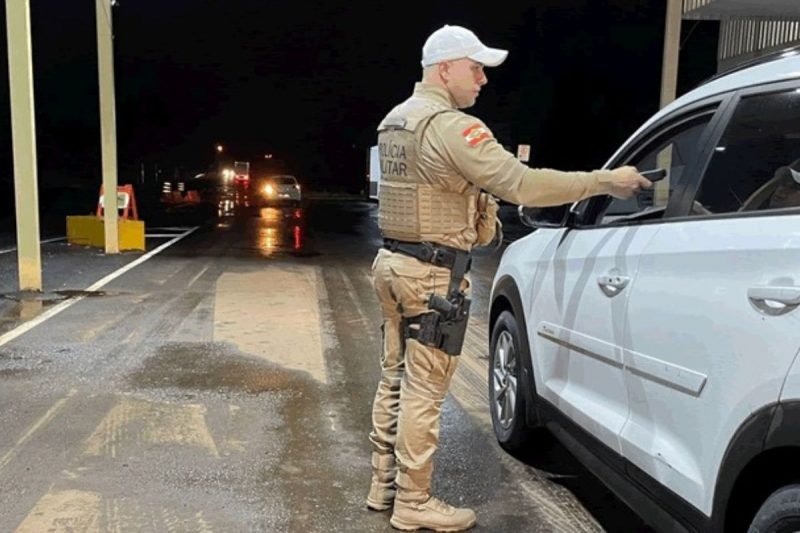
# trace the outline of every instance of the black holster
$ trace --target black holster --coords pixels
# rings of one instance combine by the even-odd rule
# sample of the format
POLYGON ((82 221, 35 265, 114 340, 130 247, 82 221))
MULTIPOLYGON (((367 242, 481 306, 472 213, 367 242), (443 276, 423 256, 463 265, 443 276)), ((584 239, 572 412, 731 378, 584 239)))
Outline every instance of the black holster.
MULTIPOLYGON (((461 305, 450 312, 443 312, 437 308, 434 311, 406 319, 406 337, 414 338, 421 343, 441 350, 450 355, 460 355, 463 345, 468 322, 470 299, 463 298, 461 305), (414 329, 414 325, 419 326, 414 329)), ((446 302, 446 298, 438 297, 446 302)))
POLYGON ((434 294, 429 295, 427 303, 432 312, 425 313, 414 317, 404 319, 404 336, 412 338, 425 345, 439 349, 450 355, 460 355, 463 347, 470 309, 471 301, 461 290, 460 286, 466 272, 469 267, 470 257, 469 253, 463 251, 456 255, 452 268, 448 292, 446 297, 434 294))

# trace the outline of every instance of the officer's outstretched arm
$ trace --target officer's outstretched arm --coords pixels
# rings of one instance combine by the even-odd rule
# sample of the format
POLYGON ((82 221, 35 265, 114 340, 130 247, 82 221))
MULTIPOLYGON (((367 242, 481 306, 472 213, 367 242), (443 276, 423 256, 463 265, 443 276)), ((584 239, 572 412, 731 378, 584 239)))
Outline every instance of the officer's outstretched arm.
POLYGON ((443 156, 456 172, 472 183, 509 202, 522 205, 543 207, 575 202, 599 194, 612 194, 619 197, 628 197, 642 187, 648 186, 649 182, 639 176, 634 169, 629 170, 623 186, 620 171, 601 170, 590 172, 565 172, 549 169, 532 169, 523 164, 497 142, 488 128, 480 120, 462 113, 442 113, 431 121, 422 146, 423 157, 427 156, 426 151, 443 156))

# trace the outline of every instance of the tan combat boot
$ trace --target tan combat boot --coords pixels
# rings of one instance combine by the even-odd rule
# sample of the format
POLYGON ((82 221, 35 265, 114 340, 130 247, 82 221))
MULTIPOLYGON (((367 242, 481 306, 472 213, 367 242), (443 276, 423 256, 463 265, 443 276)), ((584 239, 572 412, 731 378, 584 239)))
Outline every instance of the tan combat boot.
POLYGON ((466 508, 456 508, 434 497, 430 497, 427 501, 421 503, 415 502, 405 502, 399 499, 395 501, 394 508, 390 523, 395 528, 406 531, 415 531, 419 529, 428 529, 443 532, 463 531, 474 526, 476 522, 476 516, 473 510, 466 508))
POLYGON ((476 522, 476 516, 473 510, 465 508, 456 508, 440 500, 429 495, 429 489, 432 465, 428 465, 425 469, 417 471, 402 471, 397 474, 396 481, 398 490, 390 523, 394 528, 406 531, 414 531, 420 529, 427 529, 444 532, 462 531, 473 527, 476 522))
POLYGON ((379 454, 373 451, 372 458, 372 476, 370 490, 366 500, 368 509, 379 511, 385 511, 392 507, 396 495, 395 480, 397 472, 395 458, 393 454, 379 454))

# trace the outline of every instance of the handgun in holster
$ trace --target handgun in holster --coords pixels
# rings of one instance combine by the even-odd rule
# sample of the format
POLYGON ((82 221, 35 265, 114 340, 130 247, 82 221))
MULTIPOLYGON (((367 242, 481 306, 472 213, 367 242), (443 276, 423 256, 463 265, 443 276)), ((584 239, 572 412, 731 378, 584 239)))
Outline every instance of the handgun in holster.
POLYGON ((471 299, 466 297, 460 287, 469 264, 470 258, 468 252, 458 254, 451 270, 451 276, 447 296, 431 294, 427 300, 428 308, 433 311, 406 319, 407 335, 425 345, 437 348, 450 355, 460 355, 463 346, 471 304, 471 299), (410 328, 411 325, 418 325, 417 329, 410 328))

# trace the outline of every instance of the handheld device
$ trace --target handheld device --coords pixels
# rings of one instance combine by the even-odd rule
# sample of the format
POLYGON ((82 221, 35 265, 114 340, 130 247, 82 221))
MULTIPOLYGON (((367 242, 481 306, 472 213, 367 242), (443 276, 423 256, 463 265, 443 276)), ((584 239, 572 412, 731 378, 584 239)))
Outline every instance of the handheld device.
POLYGON ((658 169, 650 170, 648 171, 640 172, 640 176, 641 175, 650 181, 654 183, 664 179, 667 174, 666 169, 660 168, 658 169))

